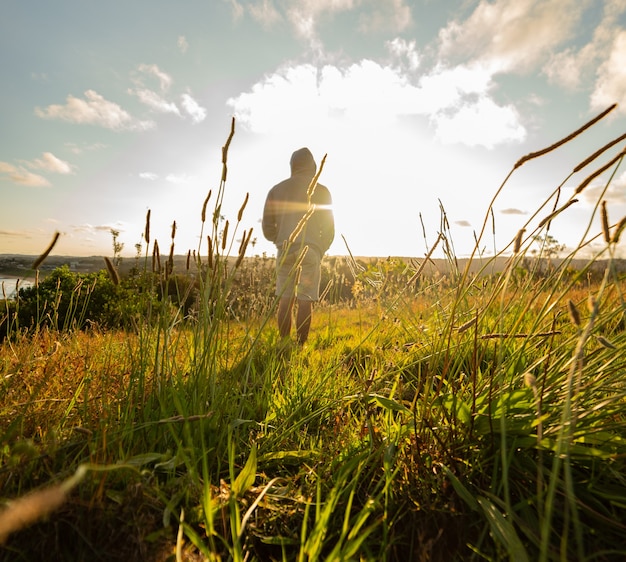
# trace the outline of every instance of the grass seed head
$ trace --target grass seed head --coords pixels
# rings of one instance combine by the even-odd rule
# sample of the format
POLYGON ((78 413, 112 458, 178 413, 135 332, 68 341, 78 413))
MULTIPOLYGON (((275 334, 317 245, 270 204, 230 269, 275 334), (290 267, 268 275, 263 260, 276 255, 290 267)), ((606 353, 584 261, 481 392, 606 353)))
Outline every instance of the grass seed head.
POLYGON ((107 270, 110 278, 114 285, 120 285, 120 278, 119 273, 115 267, 110 259, 105 255, 104 259, 107 270))
POLYGON ((206 209, 211 196, 212 192, 213 191, 209 190, 208 194, 203 204, 201 215, 201 221, 203 224, 206 220, 206 209))
POLYGON ((544 149, 528 154, 523 157, 515 164, 514 169, 515 169, 530 160, 548 153, 552 151, 573 139, 600 120, 617 107, 617 103, 612 105, 595 117, 574 132, 544 149))
POLYGON ((10 534, 25 528, 53 511, 62 505, 66 498, 67 494, 63 486, 57 485, 52 487, 31 493, 14 501, 7 507, 0 512, 0 544, 4 543, 6 539, 10 534))
POLYGON ((514 254, 518 254, 520 250, 525 231, 524 227, 518 231, 518 232, 515 239, 513 251, 514 254))
POLYGON ((530 372, 526 372, 525 374, 524 372, 524 384, 528 387, 535 389, 536 387, 536 378, 534 374, 530 372))
POLYGON ((595 337, 597 340, 603 347, 614 350, 618 348, 611 342, 606 338, 603 336, 599 335, 595 337))
POLYGON ((591 314, 595 314, 597 311, 598 306, 597 301, 594 295, 590 294, 587 303, 588 309, 591 314))
POLYGON ((158 242, 156 239, 154 242, 152 258, 152 273, 156 272, 160 273, 161 271, 160 253, 159 248, 158 242))
POLYGON ((609 222, 607 209, 605 200, 603 200, 601 204, 601 217, 602 227, 604 239, 607 244, 611 244, 611 238, 609 226, 609 222))
POLYGON ((48 256, 56 244, 60 236, 60 232, 56 231, 51 242, 44 252, 34 261, 31 267, 35 270, 39 267, 48 256))
POLYGON ((617 244, 619 241, 622 232, 626 226, 626 217, 623 217, 619 222, 617 225, 613 234, 612 241, 613 244, 617 244))
POLYGON ((620 153, 604 165, 597 169, 584 180, 575 190, 575 194, 579 194, 581 192, 597 177, 603 173, 609 168, 622 159, 626 153, 626 149, 620 153))
POLYGON ((150 225, 151 211, 149 208, 146 215, 145 229, 144 232, 144 238, 146 242, 146 243, 149 247, 150 237, 150 225))
POLYGON ((229 226, 229 222, 227 219, 222 233, 222 251, 225 251, 227 243, 227 239, 229 226))
POLYGON ((246 195, 243 203, 238 213, 238 222, 240 222, 242 218, 243 214, 244 211, 248 202, 249 197, 249 193, 246 193, 246 195))
POLYGON ((576 306, 571 299, 568 302, 568 314, 570 319, 572 323, 578 327, 580 327, 581 323, 580 315, 576 306))

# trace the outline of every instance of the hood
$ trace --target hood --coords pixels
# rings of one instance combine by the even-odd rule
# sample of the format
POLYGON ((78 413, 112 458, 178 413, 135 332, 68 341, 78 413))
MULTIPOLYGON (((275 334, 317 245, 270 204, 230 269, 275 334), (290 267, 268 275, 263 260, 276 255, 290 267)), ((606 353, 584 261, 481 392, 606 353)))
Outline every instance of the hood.
POLYGON ((302 148, 292 153, 290 162, 291 170, 291 174, 294 175, 300 173, 308 173, 312 176, 315 175, 316 169, 316 164, 312 154, 308 148, 302 148))

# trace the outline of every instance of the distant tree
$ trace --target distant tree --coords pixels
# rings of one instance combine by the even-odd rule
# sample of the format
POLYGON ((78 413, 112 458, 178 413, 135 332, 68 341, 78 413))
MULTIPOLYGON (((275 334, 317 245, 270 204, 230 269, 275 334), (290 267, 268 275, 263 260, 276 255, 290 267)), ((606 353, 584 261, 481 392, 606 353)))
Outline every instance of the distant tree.
POLYGON ((112 236, 113 252, 113 262, 117 268, 119 266, 121 259, 121 253, 124 247, 124 244, 119 242, 118 239, 120 232, 114 229, 109 229, 112 236))
POLYGON ((559 257, 560 254, 566 249, 566 245, 559 242, 556 238, 549 234, 543 235, 536 235, 532 238, 537 247, 532 249, 531 252, 534 256, 546 259, 549 271, 553 266, 552 260, 559 257))

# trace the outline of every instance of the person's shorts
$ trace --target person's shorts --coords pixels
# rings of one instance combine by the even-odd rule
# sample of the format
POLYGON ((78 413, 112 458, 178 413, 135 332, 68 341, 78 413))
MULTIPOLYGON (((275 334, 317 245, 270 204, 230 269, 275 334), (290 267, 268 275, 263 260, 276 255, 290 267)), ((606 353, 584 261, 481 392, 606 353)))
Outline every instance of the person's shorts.
POLYGON ((295 297, 300 300, 311 301, 318 301, 321 276, 321 257, 319 251, 313 247, 309 247, 301 262, 300 267, 296 267, 301 252, 293 250, 285 253, 279 249, 277 257, 276 268, 277 277, 276 286, 276 295, 280 297, 295 297))

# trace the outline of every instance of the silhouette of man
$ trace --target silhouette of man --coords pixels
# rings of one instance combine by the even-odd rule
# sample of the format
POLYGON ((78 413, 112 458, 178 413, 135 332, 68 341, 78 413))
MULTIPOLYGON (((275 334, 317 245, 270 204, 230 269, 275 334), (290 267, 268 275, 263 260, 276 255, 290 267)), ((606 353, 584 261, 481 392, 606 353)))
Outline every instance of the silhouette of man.
POLYGON ((309 186, 316 173, 317 167, 312 154, 308 148, 301 148, 293 153, 290 160, 291 176, 273 187, 267 195, 263 213, 262 226, 264 236, 277 246, 276 273, 276 294, 279 298, 277 319, 280 337, 285 341, 291 334, 293 309, 296 304, 296 324, 297 342, 302 345, 307 341, 311 322, 313 302, 319 301, 321 269, 321 260, 334 239, 334 216, 331 208, 332 200, 329 190, 321 184, 309 186))

